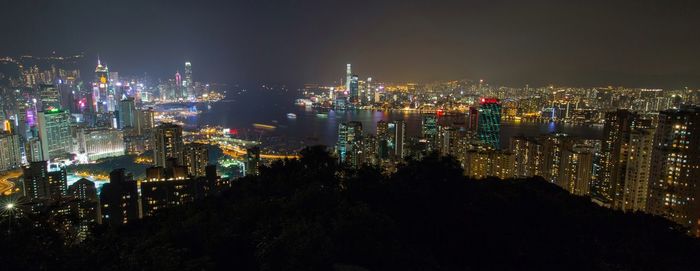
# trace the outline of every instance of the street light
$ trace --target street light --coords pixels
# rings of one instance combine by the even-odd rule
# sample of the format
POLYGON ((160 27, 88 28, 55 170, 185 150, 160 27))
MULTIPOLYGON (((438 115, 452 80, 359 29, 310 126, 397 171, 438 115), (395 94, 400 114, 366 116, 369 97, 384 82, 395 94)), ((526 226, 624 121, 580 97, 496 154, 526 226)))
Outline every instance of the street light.
POLYGON ((12 217, 14 215, 15 205, 15 204, 11 202, 6 204, 5 205, 4 207, 8 214, 8 235, 12 234, 11 233, 12 217))

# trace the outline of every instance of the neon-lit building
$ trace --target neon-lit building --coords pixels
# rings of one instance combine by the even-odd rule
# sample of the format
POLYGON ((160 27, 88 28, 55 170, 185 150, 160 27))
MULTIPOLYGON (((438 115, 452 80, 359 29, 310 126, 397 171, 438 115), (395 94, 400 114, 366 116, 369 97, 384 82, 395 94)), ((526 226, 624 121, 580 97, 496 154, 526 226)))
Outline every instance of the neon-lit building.
POLYGON ((478 114, 477 135, 479 140, 495 149, 500 149, 500 128, 501 106, 500 101, 495 98, 481 98, 478 114))

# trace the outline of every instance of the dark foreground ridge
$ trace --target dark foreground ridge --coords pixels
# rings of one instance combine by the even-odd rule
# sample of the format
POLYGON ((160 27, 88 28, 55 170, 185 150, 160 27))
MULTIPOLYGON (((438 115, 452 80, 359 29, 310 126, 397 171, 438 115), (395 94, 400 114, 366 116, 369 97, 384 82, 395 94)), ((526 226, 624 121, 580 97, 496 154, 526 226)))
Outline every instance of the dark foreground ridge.
POLYGON ((46 270, 391 270, 526 270, 550 269, 571 270, 692 270, 700 264, 700 246, 698 240, 689 237, 667 220, 643 214, 628 214, 597 207, 586 198, 572 196, 555 186, 537 178, 518 180, 470 180, 463 177, 460 166, 451 158, 430 156, 420 161, 409 161, 391 176, 384 176, 375 168, 364 168, 354 171, 342 170, 321 146, 303 150, 301 160, 280 161, 261 169, 261 176, 239 179, 230 190, 219 196, 179 208, 170 209, 156 216, 123 227, 98 229, 94 237, 77 246, 65 247, 59 238, 40 228, 25 227, 9 236, 3 235, 0 257, 3 270, 41 269, 46 270))

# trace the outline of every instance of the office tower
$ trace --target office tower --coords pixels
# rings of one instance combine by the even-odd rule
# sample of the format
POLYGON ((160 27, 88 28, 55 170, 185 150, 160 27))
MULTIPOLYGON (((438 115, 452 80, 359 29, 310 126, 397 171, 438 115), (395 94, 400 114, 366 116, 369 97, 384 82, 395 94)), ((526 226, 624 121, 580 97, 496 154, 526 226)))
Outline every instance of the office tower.
POLYGON ((108 90, 110 82, 109 73, 109 69, 105 64, 104 67, 98 57, 98 62, 95 71, 95 79, 93 85, 93 99, 96 112, 107 112, 108 106, 109 91, 108 90))
POLYGON ((358 104, 360 103, 359 88, 359 79, 357 75, 352 75, 350 79, 349 90, 348 92, 350 96, 350 102, 353 103, 358 104))
POLYGON ((54 199, 63 197, 67 195, 67 173, 65 165, 61 164, 49 164, 46 176, 47 187, 48 197, 54 199))
POLYGON ((165 167, 168 159, 172 158, 176 160, 178 165, 182 165, 183 161, 183 148, 182 127, 171 123, 164 123, 154 128, 153 134, 153 141, 152 139, 154 157, 153 161, 156 166, 165 167))
POLYGON ((200 177, 206 175, 206 166, 208 165, 209 161, 208 145, 204 144, 196 143, 185 144, 184 153, 184 165, 187 169, 188 174, 195 177, 200 177))
POLYGON ((77 226, 78 238, 83 241, 89 233, 92 226, 99 223, 99 205, 95 183, 82 177, 81 179, 77 181, 68 187, 68 196, 74 200, 70 209, 72 210, 73 214, 78 220, 77 226))
POLYGON ((42 152, 44 156, 42 160, 46 160, 63 157, 72 152, 74 143, 73 145, 70 129, 70 114, 62 110, 56 109, 45 111, 38 112, 38 122, 39 138, 41 142, 42 152))
POLYGON ((674 110, 660 111, 658 118, 658 123, 653 145, 648 197, 647 202, 647 212, 665 217, 689 229, 691 234, 700 237, 700 150, 700 106, 689 106, 674 110))
POLYGON ((190 62, 185 62, 185 81, 184 81, 187 87, 188 86, 193 85, 192 72, 192 66, 190 62))
POLYGON ((401 160, 405 157, 405 137, 406 123, 402 120, 397 120, 389 123, 389 129, 392 134, 391 138, 393 139, 392 145, 393 149, 393 154, 396 159, 401 160))
POLYGON ((185 89, 186 87, 187 93, 187 97, 194 97, 196 96, 195 92, 195 88, 192 75, 192 66, 190 62, 185 62, 185 78, 183 82, 185 89))
POLYGON ((135 128, 137 122, 136 118, 138 117, 136 113, 135 102, 133 97, 128 97, 119 102, 118 115, 118 128, 120 129, 135 128))
POLYGON ((477 136, 479 140, 495 149, 500 149, 500 127, 501 105, 498 99, 492 98, 481 98, 480 105, 478 112, 477 136))
POLYGON ((568 146, 562 149, 558 174, 555 183, 572 194, 583 196, 590 194, 590 189, 589 189, 593 166, 592 161, 593 154, 590 147, 582 145, 575 145, 571 146, 568 146))
POLYGON ((374 89, 372 83, 372 78, 368 77, 365 84, 364 91, 365 91, 362 96, 362 103, 365 104, 370 104, 373 102, 374 96, 374 89))
POLYGON ((94 128, 90 129, 82 129, 77 132, 78 144, 78 154, 80 162, 85 162, 96 161, 104 158, 120 156, 125 154, 124 137, 122 131, 108 128, 94 128))
POLYGON ((175 75, 175 93, 174 97, 177 98, 181 98, 185 96, 186 95, 183 95, 182 79, 180 74, 178 70, 175 75))
POLYGON ((349 94, 350 92, 351 86, 350 86, 352 78, 352 73, 351 64, 347 64, 346 67, 346 71, 345 92, 346 90, 349 94))
POLYGON ((355 167, 359 166, 361 161, 359 160, 361 152, 362 128, 362 123, 357 121, 352 121, 345 123, 340 123, 338 131, 337 151, 340 164, 347 164, 355 167))
POLYGON ((422 137, 432 143, 435 143, 438 131, 437 116, 432 114, 430 115, 424 115, 422 118, 421 129, 421 133, 422 137))
POLYGON ((28 198, 30 201, 34 201, 47 198, 49 194, 49 190, 47 182, 48 169, 46 161, 34 161, 29 163, 29 165, 23 167, 23 188, 24 196, 28 198))
POLYGON ((258 146, 253 146, 255 147, 248 148, 246 153, 245 160, 245 167, 246 175, 259 175, 259 168, 261 165, 260 152, 261 154, 260 149, 258 146))
POLYGON ((61 98, 58 90, 55 85, 46 84, 42 84, 39 86, 41 105, 42 110, 61 109, 61 98))
POLYGON ((109 225, 121 225, 141 218, 139 203, 137 183, 130 174, 126 174, 125 169, 121 168, 113 170, 110 174, 110 182, 103 185, 101 190, 100 199, 101 223, 109 225))
POLYGON ((19 136, 15 134, 7 133, 0 132, 0 171, 4 171, 8 170, 15 169, 21 166, 22 160, 20 149, 20 140, 19 136))

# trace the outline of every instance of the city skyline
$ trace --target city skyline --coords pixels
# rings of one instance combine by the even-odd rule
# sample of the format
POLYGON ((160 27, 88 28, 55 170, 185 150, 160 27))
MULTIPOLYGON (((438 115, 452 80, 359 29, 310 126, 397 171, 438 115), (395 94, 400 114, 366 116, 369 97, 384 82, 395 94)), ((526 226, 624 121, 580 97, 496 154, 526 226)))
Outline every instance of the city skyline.
POLYGON ((700 37, 695 29, 700 23, 700 3, 685 1, 620 0, 440 1, 203 0, 199 1, 29 1, 4 4, 0 14, 3 41, 0 45, 0 262, 10 270, 512 270, 698 270, 700 260, 700 184, 700 37))
POLYGON ((189 61, 199 68, 202 81, 249 84, 263 82, 295 84, 335 81, 343 77, 332 68, 341 63, 351 63, 371 76, 393 82, 449 80, 463 78, 480 79, 508 86, 533 85, 602 86, 606 85, 657 88, 700 87, 697 49, 700 40, 693 30, 699 19, 693 15, 699 4, 688 1, 604 1, 568 2, 542 0, 517 2, 501 1, 444 1, 437 3, 425 1, 390 1, 354 2, 355 9, 342 8, 344 3, 333 1, 253 1, 212 1, 201 3, 186 1, 113 2, 97 3, 78 1, 63 5, 50 1, 11 1, 2 12, 2 23, 9 25, 16 21, 26 22, 6 31, 3 36, 15 42, 0 45, 3 55, 47 55, 54 51, 60 54, 83 52, 88 56, 101 55, 113 69, 142 74, 146 72, 162 78, 174 72, 167 68, 189 61), (33 35, 44 37, 52 42, 34 42, 33 35), (125 21, 108 18, 132 18, 125 21))

